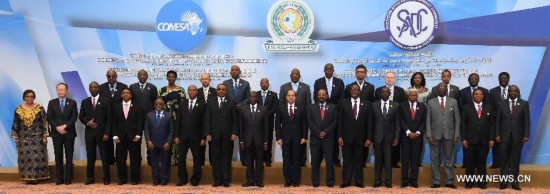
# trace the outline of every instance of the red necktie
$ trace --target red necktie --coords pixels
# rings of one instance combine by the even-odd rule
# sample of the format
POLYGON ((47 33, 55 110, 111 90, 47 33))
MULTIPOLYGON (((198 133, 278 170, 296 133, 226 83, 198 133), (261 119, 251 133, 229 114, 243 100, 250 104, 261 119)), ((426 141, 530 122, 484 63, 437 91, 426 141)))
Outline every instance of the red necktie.
POLYGON ((512 109, 511 113, 513 114, 515 112, 516 106, 515 102, 516 101, 512 100, 512 109))
POLYGON ((92 104, 95 111, 96 104, 96 101, 94 96, 92 99, 92 104))
POLYGON ((441 102, 440 106, 442 111, 444 111, 445 107, 444 97, 441 97, 441 102))
POLYGON ((481 118, 482 109, 480 105, 478 103, 478 107, 477 112, 479 118, 481 118))
POLYGON ((414 108, 414 103, 411 104, 410 112, 411 110, 412 120, 416 119, 415 118, 415 116, 416 112, 414 108))
POLYGON ((293 107, 294 106, 290 105, 289 116, 290 116, 290 120, 293 121, 294 117, 293 107))
POLYGON ((358 101, 354 100, 353 113, 354 119, 357 120, 357 111, 358 113, 357 108, 357 102, 358 101))
POLYGON ((325 111, 324 106, 322 103, 321 105, 320 111, 321 115, 321 120, 324 121, 324 118, 325 112, 324 109, 325 111))

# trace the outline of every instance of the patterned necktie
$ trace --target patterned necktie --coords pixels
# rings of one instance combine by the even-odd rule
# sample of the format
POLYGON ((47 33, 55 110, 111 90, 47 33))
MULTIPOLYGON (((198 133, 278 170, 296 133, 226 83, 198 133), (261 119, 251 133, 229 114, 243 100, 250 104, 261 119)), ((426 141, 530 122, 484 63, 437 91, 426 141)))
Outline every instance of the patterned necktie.
POLYGON ((504 89, 502 89, 502 99, 506 99, 506 90, 504 89))
POLYGON ((320 107, 321 120, 324 121, 325 111, 324 105, 322 103, 320 107))
POLYGON ((92 97, 92 104, 95 111, 96 104, 96 100, 95 97, 92 97))
POLYGON ((114 96, 115 90, 114 85, 110 85, 110 93, 112 99, 114 96))
POLYGON ((440 106, 442 111, 444 111, 445 107, 444 97, 441 97, 441 102, 440 106))
POLYGON ((157 111, 156 120, 157 127, 160 126, 161 112, 159 111, 157 111))
POLYGON ((60 106, 61 108, 61 113, 65 112, 64 111, 65 100, 63 99, 62 98, 60 106))
POLYGON ((384 103, 383 108, 383 112, 382 113, 384 118, 388 117, 387 116, 387 106, 386 108, 387 103, 384 103))
POLYGON ((410 112, 411 110, 412 120, 416 119, 415 118, 416 112, 414 108, 414 103, 412 103, 411 105, 410 112))
POLYGON ((293 121, 294 119, 294 111, 292 110, 294 110, 292 105, 290 105, 289 114, 290 120, 293 121))
POLYGON ((478 104, 477 115, 478 113, 478 118, 481 118, 482 109, 480 105, 481 104, 478 104))
POLYGON ((358 112, 357 109, 357 100, 354 100, 354 105, 352 111, 353 111, 353 115, 356 121, 357 119, 358 112))

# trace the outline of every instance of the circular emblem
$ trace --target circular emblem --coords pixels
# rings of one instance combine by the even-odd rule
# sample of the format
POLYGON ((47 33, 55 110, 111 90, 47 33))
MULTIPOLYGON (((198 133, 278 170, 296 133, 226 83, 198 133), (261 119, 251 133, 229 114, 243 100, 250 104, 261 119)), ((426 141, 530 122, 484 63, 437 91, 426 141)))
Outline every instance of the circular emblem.
POLYGON ((276 3, 270 8, 267 19, 267 28, 274 42, 283 42, 288 43, 305 42, 309 41, 309 37, 313 31, 314 23, 314 18, 309 7, 304 2, 297 0, 284 0, 276 3))
POLYGON ((391 42, 398 47, 405 50, 418 50, 428 45, 433 40, 438 28, 439 18, 436 9, 431 3, 426 0, 399 0, 391 7, 386 16, 385 21, 385 30, 388 35, 391 42))
POLYGON ((202 42, 206 35, 207 31, 207 20, 204 11, 198 5, 191 1, 183 0, 175 0, 169 2, 162 7, 157 16, 155 27, 157 36, 164 45, 173 50, 183 52, 195 48, 202 42))

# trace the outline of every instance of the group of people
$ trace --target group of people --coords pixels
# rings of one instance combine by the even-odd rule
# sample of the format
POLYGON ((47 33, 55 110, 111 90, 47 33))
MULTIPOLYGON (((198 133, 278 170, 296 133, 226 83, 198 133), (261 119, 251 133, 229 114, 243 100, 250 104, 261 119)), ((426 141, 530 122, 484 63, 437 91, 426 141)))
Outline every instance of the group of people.
MULTIPOLYGON (((520 98, 519 87, 509 84, 510 76, 506 71, 499 74, 499 86, 489 90, 478 85, 480 78, 475 72, 468 76, 469 86, 461 89, 450 83, 452 73, 448 70, 441 71, 441 83, 429 90, 422 72, 415 72, 410 79, 411 87, 406 90, 396 85, 396 74, 388 71, 384 77, 385 85, 377 88, 366 80, 367 68, 359 64, 355 69, 356 80, 345 86, 342 79, 333 77, 334 67, 331 63, 324 65, 324 76, 316 80, 313 87, 313 101, 309 84, 300 82, 301 74, 297 68, 290 72, 290 82, 281 85, 279 94, 270 90, 269 79, 261 78, 259 91, 251 91, 249 82, 241 78, 241 69, 234 64, 230 71, 231 78, 213 88, 208 73, 200 76, 201 88, 191 84, 186 90, 175 84, 178 74, 174 71, 167 71, 168 85, 159 89, 148 81, 148 73, 142 69, 136 74, 139 81, 129 86, 117 81, 115 70, 107 70, 107 82, 100 85, 94 81, 89 84, 90 97, 83 100, 79 112, 75 101, 67 97, 68 86, 62 82, 56 86, 57 97, 48 103, 47 111, 33 100, 37 97, 31 89, 23 93, 24 103, 16 108, 11 136, 15 138, 19 154, 18 163, 21 179, 32 185, 49 178, 47 163, 47 136, 53 137, 57 184, 71 184, 73 175, 73 153, 76 134, 75 125, 78 119, 85 125, 85 137, 88 163, 86 185, 95 183, 94 168, 98 148, 103 166, 103 184, 110 185, 109 165, 117 163, 119 185, 129 182, 126 162, 129 153, 132 184, 140 184, 141 143, 144 138, 147 146, 147 160, 151 166, 154 185, 165 185, 169 182, 170 165, 178 164, 178 186, 189 184, 199 186, 205 159, 206 144, 208 144, 213 175, 213 186, 229 187, 231 182, 231 162, 235 142, 240 146, 239 153, 242 165, 246 167, 246 182, 241 186, 264 186, 264 166, 272 166, 273 140, 282 147, 284 187, 299 187, 301 171, 307 160, 306 145, 309 140, 313 187, 320 186, 320 164, 325 161, 326 186, 334 188, 334 167, 340 167, 340 149, 343 163, 341 188, 351 186, 353 177, 355 186, 364 188, 363 169, 367 161, 369 146, 374 146, 374 187, 392 187, 392 169, 401 165, 402 187, 418 187, 418 175, 425 142, 429 143, 432 175, 432 188, 444 187, 457 188, 453 182, 456 148, 460 144, 464 151, 463 161, 467 175, 486 175, 486 162, 489 149, 493 149, 493 168, 500 168, 501 175, 514 175, 512 187, 517 190, 521 189, 517 181, 522 145, 529 139, 530 119, 528 102, 520 98), (186 167, 186 156, 190 148, 193 158, 193 172, 189 179, 186 167), (440 181, 440 162, 445 168, 446 180, 440 181)), ((487 182, 466 182, 466 188, 477 186, 487 189, 487 182)), ((505 189, 509 183, 502 181, 500 188, 505 189)))

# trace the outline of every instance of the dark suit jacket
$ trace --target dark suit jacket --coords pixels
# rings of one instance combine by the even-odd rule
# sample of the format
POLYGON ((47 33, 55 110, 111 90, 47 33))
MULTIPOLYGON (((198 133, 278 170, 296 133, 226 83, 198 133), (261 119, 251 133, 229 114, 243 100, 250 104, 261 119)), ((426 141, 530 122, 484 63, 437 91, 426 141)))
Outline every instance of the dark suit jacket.
POLYGON ((113 117, 112 130, 113 136, 118 136, 118 138, 122 140, 126 137, 133 139, 137 135, 142 137, 143 131, 144 114, 142 108, 133 102, 131 102, 129 109, 127 118, 124 117, 124 112, 122 102, 113 104, 113 117))
POLYGON ((308 125, 310 129, 310 144, 316 144, 321 143, 320 133, 323 132, 327 135, 322 139, 327 139, 331 141, 334 141, 337 125, 338 113, 335 105, 329 103, 325 103, 324 121, 321 118, 320 103, 315 103, 307 106, 307 111, 308 125))
POLYGON ((241 78, 239 80, 239 86, 237 89, 236 94, 233 90, 234 86, 233 81, 233 79, 229 79, 224 81, 223 83, 226 87, 227 91, 227 97, 228 97, 234 100, 237 104, 241 105, 245 105, 248 101, 248 97, 250 96, 250 87, 249 82, 241 78))
POLYGON ((418 102, 416 103, 415 120, 412 119, 412 114, 410 110, 410 106, 409 101, 404 101, 406 102, 401 103, 399 107, 402 121, 401 122, 401 128, 400 137, 401 141, 407 142, 411 140, 406 136, 406 132, 408 129, 412 133, 420 132, 421 136, 425 135, 426 125, 427 111, 425 103, 418 102))
MULTIPOLYGON (((304 107, 311 104, 311 93, 309 85, 302 82, 299 82, 299 86, 296 92, 296 100, 295 104, 300 105, 304 105, 304 107)), ((280 102, 282 104, 286 104, 286 95, 289 90, 293 89, 292 86, 291 82, 289 82, 282 85, 281 84, 279 96, 280 102)))
POLYGON ((52 137, 58 137, 63 136, 56 131, 56 127, 63 125, 67 126, 66 130, 67 132, 66 136, 71 137, 76 137, 77 135, 75 127, 75 123, 78 119, 77 106, 77 102, 67 97, 65 99, 65 105, 62 113, 61 110, 60 103, 58 97, 49 101, 48 106, 47 115, 47 119, 50 125, 50 129, 49 134, 52 137))
POLYGON ((240 111, 239 125, 240 131, 239 135, 241 143, 243 143, 246 148, 251 146, 256 147, 263 147, 268 141, 268 134, 270 131, 268 127, 269 121, 268 122, 269 116, 266 108, 256 103, 255 111, 254 116, 252 116, 251 105, 248 105, 240 107, 240 111))
MULTIPOLYGON (((459 91, 459 97, 457 100, 457 102, 460 108, 461 108, 465 105, 467 105, 473 103, 472 94, 472 92, 470 86, 464 88, 459 91)), ((478 86, 483 92, 484 97, 483 101, 484 105, 485 103, 489 104, 490 103, 489 92, 488 90, 480 86, 478 86)))
POLYGON ((257 103, 265 107, 269 116, 269 121, 268 125, 269 129, 273 129, 274 127, 274 122, 275 114, 279 105, 279 101, 277 95, 277 93, 272 91, 268 91, 266 95, 265 103, 263 103, 262 96, 262 92, 261 90, 256 92, 259 98, 257 103))
POLYGON ((129 87, 123 83, 119 82, 117 82, 116 90, 113 97, 111 97, 110 91, 110 87, 108 82, 106 82, 100 85, 100 95, 103 96, 110 97, 111 104, 115 105, 113 104, 117 103, 122 102, 121 95, 121 93, 123 89, 129 87))
MULTIPOLYGON (((331 104, 336 105, 338 104, 339 100, 343 99, 344 98, 344 94, 345 86, 343 80, 335 77, 333 77, 332 80, 332 88, 331 95, 327 101, 331 104)), ((314 84, 313 98, 315 103, 319 102, 318 101, 316 95, 317 97, 317 93, 320 89, 324 89, 327 90, 327 95, 328 93, 326 82, 326 78, 322 76, 322 78, 317 79, 314 84)))
POLYGON ((146 114, 152 111, 154 111, 154 102, 158 97, 158 91, 156 86, 150 83, 146 83, 146 85, 142 93, 140 87, 139 81, 138 83, 131 84, 129 87, 133 95, 132 101, 141 106, 143 110, 144 114, 146 114))
POLYGON ((236 107, 237 103, 233 100, 231 98, 225 97, 222 108, 220 110, 219 106, 218 97, 209 99, 209 100, 206 106, 205 117, 205 136, 211 135, 213 141, 222 140, 230 140, 231 135, 238 135, 238 112, 236 107))
MULTIPOLYGON (((450 88, 448 97, 458 100, 459 92, 460 89, 457 86, 450 84, 450 88)), ((428 100, 439 96, 437 92, 437 85, 431 88, 433 89, 430 92, 430 96, 429 94, 428 100)))
POLYGON ((341 100, 338 106, 338 138, 343 138, 344 143, 364 144, 367 138, 368 132, 370 130, 372 130, 372 111, 370 102, 362 99, 358 106, 359 110, 357 120, 354 119, 353 112, 352 103, 349 97, 341 100))
MULTIPOLYGON (((407 94, 406 94, 404 89, 398 86, 394 86, 393 96, 393 100, 392 101, 397 103, 398 105, 401 103, 406 101, 407 99, 407 94)), ((381 99, 380 95, 382 87, 380 87, 375 90, 375 101, 380 101, 381 99)))
POLYGON ((387 109, 387 115, 384 119, 382 112, 382 105, 381 101, 377 101, 372 103, 371 110, 373 117, 373 130, 368 131, 368 138, 375 143, 391 143, 394 139, 398 139, 398 135, 400 130, 400 120, 401 122, 400 116, 402 116, 398 113, 399 107, 399 103, 388 100, 388 104, 386 105, 387 109))
MULTIPOLYGON (((500 106, 498 105, 503 101, 508 99, 502 99, 502 90, 500 86, 497 86, 497 87, 490 89, 489 93, 490 97, 485 96, 485 98, 489 98, 489 101, 491 105, 492 105, 495 112, 495 114, 498 110, 500 106)), ((518 92, 518 98, 521 98, 521 95, 519 91, 518 92)), ((505 92, 508 93, 508 91, 505 92)))
POLYGON ((477 144, 479 143, 487 145, 490 141, 494 140, 495 127, 494 123, 495 119, 495 112, 491 105, 486 103, 482 103, 482 109, 481 118, 478 117, 477 112, 477 106, 472 103, 462 107, 461 112, 461 131, 460 129, 462 141, 467 140, 469 144, 477 144))
POLYGON ((201 140, 205 140, 205 128, 204 117, 206 109, 206 103, 199 101, 200 97, 197 96, 193 109, 190 115, 189 110, 189 100, 184 100, 179 104, 180 106, 178 110, 179 112, 177 115, 175 130, 175 137, 182 140, 186 140, 195 142, 199 142, 201 140))
MULTIPOLYGON (((204 93, 203 88, 205 87, 202 87, 198 89, 198 93, 197 100, 205 104, 208 102, 208 99, 217 97, 217 92, 215 88, 211 87, 208 88, 208 92, 207 99, 204 99, 204 93)), ((227 88, 228 90, 230 89, 228 88, 227 88)))
POLYGON ((111 107, 108 97, 102 96, 100 95, 98 99, 96 99, 96 105, 95 110, 92 103, 92 99, 93 98, 89 97, 81 101, 81 107, 79 115, 80 121, 84 124, 85 128, 85 141, 102 141, 103 135, 107 135, 110 136, 111 132, 111 117, 112 119, 111 112, 112 114, 111 107), (88 127, 87 124, 92 118, 97 125, 95 129, 88 127))
MULTIPOLYGON (((361 89, 360 96, 360 97, 363 101, 363 99, 367 100, 372 103, 373 102, 375 101, 374 91, 375 89, 374 85, 368 82, 364 81, 363 88, 361 89)), ((351 93, 350 93, 352 84, 353 85, 358 85, 356 81, 355 81, 351 83, 347 85, 346 84, 345 94, 345 98, 347 99, 351 98, 351 93)))
POLYGON ((276 130, 276 140, 281 140, 282 138, 283 143, 294 143, 299 144, 302 139, 307 139, 307 113, 306 109, 304 105, 299 105, 295 103, 294 112, 294 118, 291 122, 288 108, 288 104, 284 103, 279 106, 276 118, 275 126, 276 130))
POLYGON ((167 143, 171 145, 173 141, 174 127, 174 122, 170 113, 171 112, 164 111, 159 123, 157 126, 156 117, 156 111, 150 111, 147 115, 144 126, 144 135, 146 141, 152 141, 155 147, 161 148, 167 143))
POLYGON ((528 102, 521 99, 517 98, 516 107, 514 112, 512 115, 510 108, 510 104, 509 100, 502 101, 499 106, 500 106, 499 111, 496 117, 496 136, 500 136, 501 142, 513 141, 514 143, 518 143, 522 142, 523 137, 530 137, 530 113, 529 106, 528 102))

